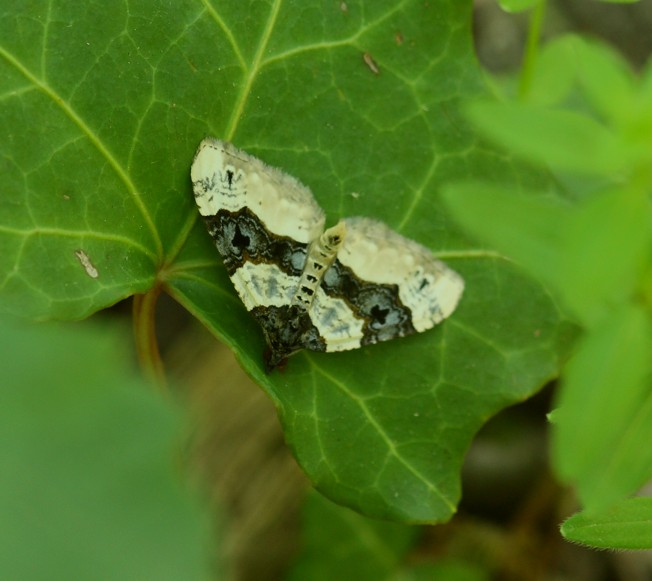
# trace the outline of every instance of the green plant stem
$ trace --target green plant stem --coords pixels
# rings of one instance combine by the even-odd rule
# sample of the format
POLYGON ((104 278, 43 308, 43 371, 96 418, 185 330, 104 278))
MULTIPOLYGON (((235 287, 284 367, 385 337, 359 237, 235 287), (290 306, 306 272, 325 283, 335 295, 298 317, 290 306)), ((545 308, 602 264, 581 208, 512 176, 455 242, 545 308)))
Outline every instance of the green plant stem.
POLYGON ((133 297, 133 329, 138 360, 144 377, 163 389, 167 389, 167 383, 161 358, 159 352, 155 329, 155 310, 158 297, 160 293, 160 285, 156 286, 145 294, 138 294, 133 297))
POLYGON ((528 34, 520 77, 519 88, 519 96, 520 100, 525 100, 531 88, 531 81, 538 54, 542 24, 544 16, 546 4, 546 0, 539 0, 531 14, 528 34))

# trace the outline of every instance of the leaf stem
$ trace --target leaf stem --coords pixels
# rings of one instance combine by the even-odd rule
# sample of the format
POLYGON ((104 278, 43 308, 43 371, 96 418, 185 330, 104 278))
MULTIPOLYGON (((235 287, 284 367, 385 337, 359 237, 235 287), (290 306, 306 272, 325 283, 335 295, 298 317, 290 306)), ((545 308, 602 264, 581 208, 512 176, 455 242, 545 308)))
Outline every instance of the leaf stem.
POLYGON ((519 85, 519 100, 525 100, 531 88, 531 82, 534 68, 537 60, 541 33, 541 29, 547 0, 539 0, 534 7, 530 17, 529 29, 521 71, 519 85))
POLYGON ((161 290, 161 285, 157 285, 145 294, 135 294, 133 300, 133 329, 138 360, 144 377, 151 381, 163 390, 167 389, 167 383, 161 358, 159 352, 155 329, 155 312, 157 300, 161 290))

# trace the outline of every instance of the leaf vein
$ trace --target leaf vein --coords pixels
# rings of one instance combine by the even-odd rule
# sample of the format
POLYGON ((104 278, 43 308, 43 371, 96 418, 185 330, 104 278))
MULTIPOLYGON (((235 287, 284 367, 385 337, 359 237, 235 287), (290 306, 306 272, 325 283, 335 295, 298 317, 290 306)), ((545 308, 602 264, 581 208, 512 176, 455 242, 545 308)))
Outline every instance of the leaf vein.
POLYGON ((132 197, 136 206, 140 212, 151 234, 156 246, 156 252, 159 257, 162 253, 162 242, 152 218, 144 204, 135 185, 127 172, 121 165, 95 133, 67 102, 59 95, 44 81, 38 78, 0 45, 0 56, 24 76, 29 81, 56 104, 63 113, 75 124, 107 161, 125 186, 132 197))

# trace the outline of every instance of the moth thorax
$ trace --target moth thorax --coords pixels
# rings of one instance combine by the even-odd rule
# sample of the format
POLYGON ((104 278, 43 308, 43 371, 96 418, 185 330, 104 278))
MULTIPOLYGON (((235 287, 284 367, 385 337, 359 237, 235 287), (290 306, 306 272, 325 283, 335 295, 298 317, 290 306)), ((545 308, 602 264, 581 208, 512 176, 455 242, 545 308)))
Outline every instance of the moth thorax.
POLYGON ((339 223, 323 232, 320 237, 315 240, 310 244, 305 265, 292 304, 298 304, 307 309, 311 305, 318 287, 326 271, 334 261, 346 235, 346 228, 344 222, 339 223))

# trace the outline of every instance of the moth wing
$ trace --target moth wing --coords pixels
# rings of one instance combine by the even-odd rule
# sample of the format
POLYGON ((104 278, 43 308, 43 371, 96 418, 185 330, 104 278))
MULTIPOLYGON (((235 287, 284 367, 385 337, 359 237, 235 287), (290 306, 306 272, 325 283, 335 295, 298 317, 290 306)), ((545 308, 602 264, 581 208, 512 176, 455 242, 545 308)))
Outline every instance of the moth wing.
POLYGON ((251 310, 258 306, 282 306, 290 303, 305 264, 307 247, 323 230, 325 217, 309 189, 294 178, 225 142, 208 137, 201 142, 191 167, 191 177, 196 204, 223 259, 229 275, 246 308, 251 310))
POLYGON ((460 300, 464 287, 463 279, 454 271, 433 256, 429 249, 400 235, 382 223, 371 219, 356 217, 345 219, 346 237, 335 262, 325 274, 311 310, 311 316, 321 335, 326 341, 328 351, 341 351, 430 329, 452 313, 460 300))

